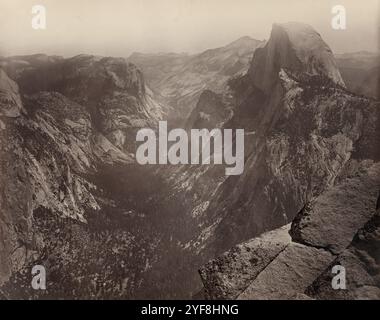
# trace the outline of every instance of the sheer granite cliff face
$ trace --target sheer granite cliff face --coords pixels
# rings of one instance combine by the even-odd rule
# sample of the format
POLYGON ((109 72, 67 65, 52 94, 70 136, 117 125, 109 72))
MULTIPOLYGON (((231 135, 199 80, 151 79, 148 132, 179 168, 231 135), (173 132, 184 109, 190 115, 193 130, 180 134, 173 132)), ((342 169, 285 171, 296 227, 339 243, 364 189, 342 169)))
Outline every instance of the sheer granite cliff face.
POLYGON ((138 69, 122 59, 82 56, 66 59, 38 55, 3 59, 1 63, 5 70, 1 72, 0 145, 0 292, 3 298, 27 299, 56 298, 60 299, 157 298, 190 297, 194 288, 201 285, 184 272, 178 272, 177 263, 187 270, 196 270, 190 253, 184 252, 179 239, 191 237, 192 230, 187 230, 186 220, 180 214, 182 204, 167 198, 172 187, 149 167, 136 164, 134 159, 136 131, 142 127, 155 126, 163 115, 161 106, 152 100, 138 69), (30 285, 31 268, 37 264, 45 265, 47 272, 48 290, 35 292, 30 285), (177 271, 174 281, 172 274, 177 271))
POLYGON ((264 41, 255 40, 249 37, 243 37, 223 47, 207 50, 201 53, 192 55, 167 53, 157 54, 148 54, 134 53, 127 60, 137 65, 143 72, 147 80, 147 84, 153 91, 157 100, 171 107, 169 114, 169 119, 179 119, 186 122, 191 113, 196 106, 199 98, 204 90, 211 90, 219 94, 224 91, 229 78, 240 75, 246 72, 249 66, 249 63, 255 50, 263 45, 264 41))
MULTIPOLYGON (((87 242, 77 243, 67 235, 77 232, 84 238, 94 236, 94 225, 102 220, 99 216, 112 201, 107 199, 97 180, 105 166, 127 166, 134 162, 133 155, 136 129, 148 126, 162 114, 146 94, 141 73, 133 66, 119 59, 98 58, 90 56, 80 56, 70 59, 49 59, 42 55, 36 62, 34 57, 18 57, 15 61, 11 58, 1 64, 16 80, 10 79, 5 71, 0 68, 0 191, 0 283, 5 282, 12 276, 28 271, 29 263, 43 260, 44 255, 52 259, 51 265, 60 265, 53 257, 61 254, 67 268, 76 260, 78 265, 85 262, 85 257, 76 257, 70 250, 65 253, 64 242, 68 247, 86 248, 87 242), (94 215, 98 217, 98 221, 94 222, 94 215)), ((121 246, 134 238, 132 234, 119 234, 121 246)), ((14 297, 22 297, 23 293, 18 291, 11 294, 12 290, 8 293, 14 297)), ((114 248, 110 246, 104 249, 106 254, 114 248)), ((79 277, 85 268, 76 270, 79 277)), ((134 250, 134 245, 130 245, 128 250, 134 250)))
MULTIPOLYGON (((182 168, 173 173, 171 180, 175 184, 185 201, 193 201, 190 207, 200 208, 196 212, 195 218, 201 226, 197 240, 193 240, 190 245, 207 255, 219 254, 237 244, 267 231, 289 223, 306 203, 334 185, 341 172, 351 159, 379 159, 378 145, 379 105, 376 101, 358 96, 347 91, 341 84, 338 70, 333 68, 333 55, 325 47, 318 34, 314 31, 317 44, 311 43, 311 52, 306 56, 320 66, 317 74, 285 63, 288 52, 277 49, 279 54, 285 53, 286 57, 282 58, 270 59, 262 53, 269 53, 269 48, 277 48, 279 41, 283 46, 287 42, 293 52, 306 51, 303 41, 301 48, 295 47, 298 43, 294 40, 290 42, 286 26, 277 25, 265 47, 256 50, 251 65, 263 65, 274 70, 279 61, 285 60, 277 74, 273 73, 267 88, 259 88, 255 82, 266 83, 268 69, 252 69, 245 75, 230 82, 230 90, 226 92, 233 115, 224 120, 222 128, 243 128, 245 132, 245 168, 242 175, 226 177, 217 166, 182 168), (322 44, 322 53, 315 50, 322 44)), ((302 36, 304 25, 300 24, 296 29, 302 36)), ((311 27, 305 27, 308 35, 311 27)), ((204 111, 199 107, 198 112, 204 111)))
MULTIPOLYGON (((40 55, 2 59, 0 75, 0 254, 1 295, 12 298, 188 298, 202 288, 197 270, 202 263, 201 276, 209 298, 247 299, 260 298, 321 298, 338 294, 325 289, 329 282, 330 270, 335 261, 343 261, 360 277, 351 293, 343 297, 362 297, 367 287, 371 295, 377 294, 377 224, 376 215, 380 150, 379 102, 350 93, 343 85, 330 51, 317 33, 308 26, 293 24, 276 25, 266 46, 256 50, 247 74, 230 79, 228 88, 217 93, 205 90, 188 122, 187 129, 200 127, 245 128, 245 170, 241 176, 225 176, 224 165, 160 166, 157 170, 132 163, 136 129, 153 126, 168 110, 151 99, 152 93, 146 88, 140 70, 121 59, 82 55, 68 59, 40 55), (39 292, 30 288, 30 269, 35 264, 46 265, 48 273, 48 290, 39 292), (227 253, 207 264, 209 260, 230 249, 227 253)), ((205 54, 208 62, 218 50, 205 54)))
MULTIPOLYGON (((214 299, 222 298, 235 299, 276 299, 309 298, 310 286, 315 282, 313 297, 324 297, 316 281, 328 267, 350 244, 355 235, 375 213, 379 187, 379 102, 351 94, 344 87, 331 54, 316 33, 307 39, 316 39, 317 44, 295 40, 294 30, 299 34, 310 34, 310 28, 292 24, 289 35, 289 24, 275 26, 271 38, 265 47, 256 51, 248 74, 234 83, 240 103, 234 110, 234 117, 226 124, 255 131, 254 140, 245 148, 249 150, 245 164, 245 172, 239 177, 229 178, 219 188, 205 215, 213 224, 206 248, 220 254, 220 248, 229 249, 225 239, 233 243, 245 242, 200 269, 207 297, 214 299), (273 250, 267 249, 269 263, 261 264, 263 253, 256 253, 261 248, 256 239, 246 240, 292 221, 290 235, 292 240, 273 255, 273 250), (251 246, 252 255, 247 255, 242 247, 251 246), (243 271, 235 272, 234 266, 245 266, 243 271), (303 59, 297 52, 307 52, 303 59), (305 47, 306 43, 312 46, 308 52, 305 47), (312 65, 302 63, 312 60, 312 65)), ((283 231, 278 229, 279 238, 283 231)))
POLYGON ((29 95, 43 91, 60 93, 71 100, 85 107, 91 118, 93 125, 115 146, 129 152, 134 152, 134 147, 131 143, 135 137, 136 129, 143 127, 149 127, 161 118, 164 113, 162 106, 155 102, 146 90, 142 73, 132 64, 125 61, 125 59, 93 56, 89 55, 80 55, 67 59, 40 58, 37 63, 31 58, 24 60, 24 64, 20 64, 19 58, 8 58, 1 62, 5 71, 13 75, 23 93, 29 95))
POLYGON ((230 107, 228 102, 224 101, 224 96, 213 92, 209 90, 204 90, 200 96, 197 104, 190 114, 187 120, 186 125, 186 129, 201 129, 205 128, 211 130, 215 128, 219 128, 232 116, 233 112, 230 107))
POLYGON ((18 86, 2 72, 2 93, 7 93, 13 100, 2 102, 2 120, 3 126, 0 134, 1 144, 1 191, 2 195, 1 210, 1 249, 2 280, 13 270, 20 268, 38 249, 39 242, 34 233, 33 218, 33 211, 40 207, 48 209, 59 215, 69 217, 82 222, 86 221, 84 214, 86 210, 98 210, 99 206, 91 192, 96 187, 84 178, 84 174, 95 170, 96 162, 111 156, 113 149, 119 157, 113 156, 114 160, 130 161, 131 157, 119 150, 109 142, 109 149, 104 151, 104 143, 97 142, 103 135, 97 134, 92 124, 90 115, 84 107, 55 92, 40 92, 29 96, 22 99, 18 91, 18 86), (15 111, 10 115, 8 111, 10 105, 15 111))
POLYGON ((278 74, 281 69, 290 69, 294 73, 326 76, 338 85, 345 86, 331 50, 321 37, 313 28, 308 25, 290 22, 283 24, 274 24, 272 30, 270 39, 264 48, 259 48, 256 53, 256 58, 252 62, 248 73, 251 77, 255 86, 266 93, 271 91, 277 79, 278 74))

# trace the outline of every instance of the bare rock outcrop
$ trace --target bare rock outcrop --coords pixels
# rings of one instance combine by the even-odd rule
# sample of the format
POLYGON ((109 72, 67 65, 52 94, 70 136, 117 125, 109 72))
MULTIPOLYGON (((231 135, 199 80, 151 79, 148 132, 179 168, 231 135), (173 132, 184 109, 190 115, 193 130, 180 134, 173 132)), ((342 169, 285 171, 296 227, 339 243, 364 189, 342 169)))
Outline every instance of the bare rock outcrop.
MULTIPOLYGON (((324 192, 300 212, 293 221, 289 233, 293 239, 277 255, 271 256, 273 248, 267 250, 267 256, 271 257, 264 267, 261 262, 253 266, 245 264, 246 255, 234 248, 201 269, 200 274, 209 298, 224 298, 217 294, 227 286, 234 295, 225 295, 226 300, 235 298, 242 299, 380 299, 379 264, 379 216, 380 164, 369 161, 363 161, 352 170, 335 186, 324 192), (333 267, 337 265, 343 266, 345 270, 347 286, 346 290, 337 290, 332 287, 333 267), (236 277, 229 267, 231 264, 246 267, 239 269, 240 276, 236 277), (245 290, 238 279, 248 279, 245 290), (220 277, 218 270, 229 270, 224 275, 220 277), (209 268, 216 264, 218 268, 209 268)), ((258 238, 247 242, 255 244, 251 251, 255 252, 262 247, 257 245, 258 238)), ((275 236, 282 228, 272 232, 275 236)))
POLYGON ((127 60, 137 65, 143 72, 146 78, 148 86, 153 90, 155 99, 170 107, 169 118, 179 119, 183 121, 188 118, 192 111, 196 106, 199 98, 204 90, 211 90, 219 94, 223 92, 227 83, 230 78, 244 73, 248 70, 250 61, 255 50, 263 45, 264 41, 255 40, 249 37, 242 37, 227 45, 219 48, 211 49, 194 55, 167 53, 151 54, 133 53, 127 60))
POLYGON ((325 250, 306 246, 296 243, 291 243, 271 262, 265 268, 250 284, 238 297, 238 299, 248 300, 273 299, 283 299, 290 296, 302 295, 308 287, 333 259, 333 255, 325 250))
POLYGON ((269 93, 274 84, 276 83, 278 74, 281 69, 286 69, 293 70, 293 73, 313 75, 322 75, 326 76, 338 85, 345 86, 336 64, 335 59, 328 45, 323 41, 321 37, 311 26, 300 23, 290 22, 282 24, 274 24, 269 41, 264 47, 257 50, 252 61, 250 69, 248 73, 256 86, 266 93, 269 93))
POLYGON ((23 109, 21 99, 19 93, 18 85, 13 80, 9 78, 7 74, 0 68, 0 116, 11 117, 15 117, 19 116, 22 109, 23 109))
MULTIPOLYGON (((279 25, 274 25, 270 39, 265 47, 257 49, 247 75, 232 82, 231 86, 236 93, 238 104, 234 109, 234 115, 228 124, 237 127, 244 127, 254 132, 245 166, 245 172, 235 181, 229 179, 219 187, 217 195, 208 207, 209 214, 218 218, 210 247, 218 249, 223 246, 226 235, 235 240, 244 239, 243 235, 253 234, 264 227, 271 229, 277 223, 283 225, 291 221, 290 235, 293 240, 278 254, 273 257, 268 249, 269 262, 265 266, 245 264, 246 255, 235 247, 200 270, 208 298, 221 298, 225 293, 234 292, 224 297, 230 299, 298 299, 323 297, 323 290, 318 291, 318 279, 323 279, 322 275, 332 273, 329 269, 339 256, 344 254, 358 273, 360 252, 353 255, 350 245, 359 231, 375 214, 380 186, 379 158, 379 103, 350 93, 345 87, 331 51, 318 34, 311 27, 295 23, 279 25), (246 269, 239 278, 229 265, 246 265, 246 269), (242 286, 239 279, 249 278, 249 282, 242 286), (256 191, 248 194, 241 186, 256 191), (227 272, 219 274, 219 270, 230 270, 232 277, 227 272)), ((370 252, 364 255, 373 263, 376 242, 372 241, 370 252)), ((377 282, 376 273, 365 271, 373 278, 365 284, 371 286, 377 282)), ((364 283, 356 288, 363 291, 364 283)), ((376 292, 376 284, 370 291, 376 292)), ((247 243, 256 243, 254 239, 247 243)))
POLYGON ((0 191, 2 195, 0 199, 0 283, 4 282, 41 256, 51 243, 51 237, 61 228, 54 229, 53 223, 44 237, 38 227, 37 212, 51 213, 46 219, 75 221, 82 229, 88 222, 89 215, 99 211, 104 204, 97 198, 98 188, 92 177, 97 174, 100 166, 130 164, 133 160, 130 154, 135 138, 132 132, 153 119, 159 112, 145 94, 145 87, 142 76, 137 68, 121 59, 111 59, 88 56, 80 56, 70 59, 51 59, 43 55, 33 57, 14 57, 2 62, 3 67, 11 73, 15 80, 10 79, 4 70, 0 69, 0 191))
POLYGON ((220 128, 229 118, 232 114, 232 110, 230 110, 226 101, 223 101, 223 96, 215 93, 209 90, 204 90, 200 96, 197 104, 190 114, 187 120, 186 127, 189 129, 201 129, 205 128, 211 130, 214 128, 220 128))
POLYGON ((380 298, 380 222, 379 208, 377 208, 377 213, 356 234, 353 240, 349 246, 339 254, 336 258, 306 291, 308 295, 316 299, 372 299, 379 300, 380 298), (337 275, 331 272, 332 268, 337 265, 344 267, 345 284, 346 290, 334 290, 331 285, 333 276, 337 275))
POLYGON ((259 237, 238 245, 218 258, 211 261, 204 266, 199 271, 205 287, 205 294, 208 299, 234 299, 244 290, 249 286, 252 280, 256 278, 269 263, 287 247, 291 240, 289 233, 290 224, 281 228, 265 233, 259 237))

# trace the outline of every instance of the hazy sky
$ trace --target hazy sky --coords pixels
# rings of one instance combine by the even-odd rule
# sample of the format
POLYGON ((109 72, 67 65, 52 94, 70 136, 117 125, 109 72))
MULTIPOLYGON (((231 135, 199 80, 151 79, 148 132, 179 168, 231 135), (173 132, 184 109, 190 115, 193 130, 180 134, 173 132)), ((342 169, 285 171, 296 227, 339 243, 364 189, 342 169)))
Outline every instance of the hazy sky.
POLYGON ((132 51, 147 52, 197 52, 224 45, 246 35, 259 39, 268 39, 272 24, 278 22, 298 21, 307 23, 313 26, 336 53, 365 50, 372 51, 379 51, 380 0, 106 0, 0 0, 0 55, 29 54, 38 52, 68 56, 83 53, 116 56, 128 56, 132 51), (34 30, 31 26, 31 7, 37 4, 45 5, 47 12, 47 30, 34 30), (347 29, 338 31, 331 28, 331 8, 336 4, 344 5, 347 11, 347 29))

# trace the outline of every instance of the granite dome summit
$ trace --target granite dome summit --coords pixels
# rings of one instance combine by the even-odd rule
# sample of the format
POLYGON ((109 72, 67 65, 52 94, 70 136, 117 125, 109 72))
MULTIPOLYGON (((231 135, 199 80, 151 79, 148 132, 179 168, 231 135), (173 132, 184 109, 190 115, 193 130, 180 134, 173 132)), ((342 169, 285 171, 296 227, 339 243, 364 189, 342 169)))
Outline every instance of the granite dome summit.
POLYGON ((293 73, 313 75, 326 76, 339 85, 344 86, 344 82, 337 67, 332 51, 317 32, 310 25, 294 22, 280 24, 274 24, 272 30, 270 38, 264 47, 256 50, 249 71, 250 76, 256 86, 266 92, 268 92, 276 81, 277 76, 281 68, 288 70, 293 73))
POLYGON ((39 55, 0 58, 0 285, 0 296, 7 298, 143 299, 190 298, 203 289, 208 298, 257 298, 257 292, 264 298, 318 298, 337 294, 327 291, 324 270, 337 259, 348 263, 350 275, 360 274, 360 280, 344 294, 360 298, 371 292, 380 298, 378 251, 378 193, 380 186, 380 104, 378 100, 353 93, 345 86, 330 49, 313 28, 303 23, 274 24, 270 38, 266 43, 244 37, 224 47, 211 49, 196 55, 168 54, 132 56, 143 70, 121 58, 101 57, 83 54, 69 59, 39 55), (168 121, 171 112, 186 115, 184 131, 197 128, 244 129, 244 172, 237 176, 226 176, 224 167, 213 163, 188 165, 140 166, 134 158, 136 131, 143 127, 155 130, 158 121, 168 121), (30 287, 30 269, 35 264, 47 266, 52 271, 47 290, 38 292, 30 287))

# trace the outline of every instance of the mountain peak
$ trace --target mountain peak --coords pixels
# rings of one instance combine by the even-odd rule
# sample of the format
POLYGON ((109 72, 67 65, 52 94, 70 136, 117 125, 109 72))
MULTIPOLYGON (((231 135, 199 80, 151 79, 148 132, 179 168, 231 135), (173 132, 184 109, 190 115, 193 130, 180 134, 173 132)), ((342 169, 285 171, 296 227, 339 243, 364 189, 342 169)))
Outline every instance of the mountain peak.
POLYGON ((304 73, 312 75, 319 75, 328 77, 337 84, 344 86, 344 83, 336 64, 332 51, 317 32, 307 24, 292 22, 281 24, 274 24, 272 30, 270 38, 264 48, 257 50, 252 61, 249 73, 253 79, 256 86, 265 92, 269 93, 278 78, 278 72, 283 68, 295 73, 304 73))
POLYGON ((255 47, 260 43, 264 41, 257 40, 248 36, 244 36, 228 44, 226 47, 233 48, 233 47, 252 46, 252 47, 255 46, 255 47))

